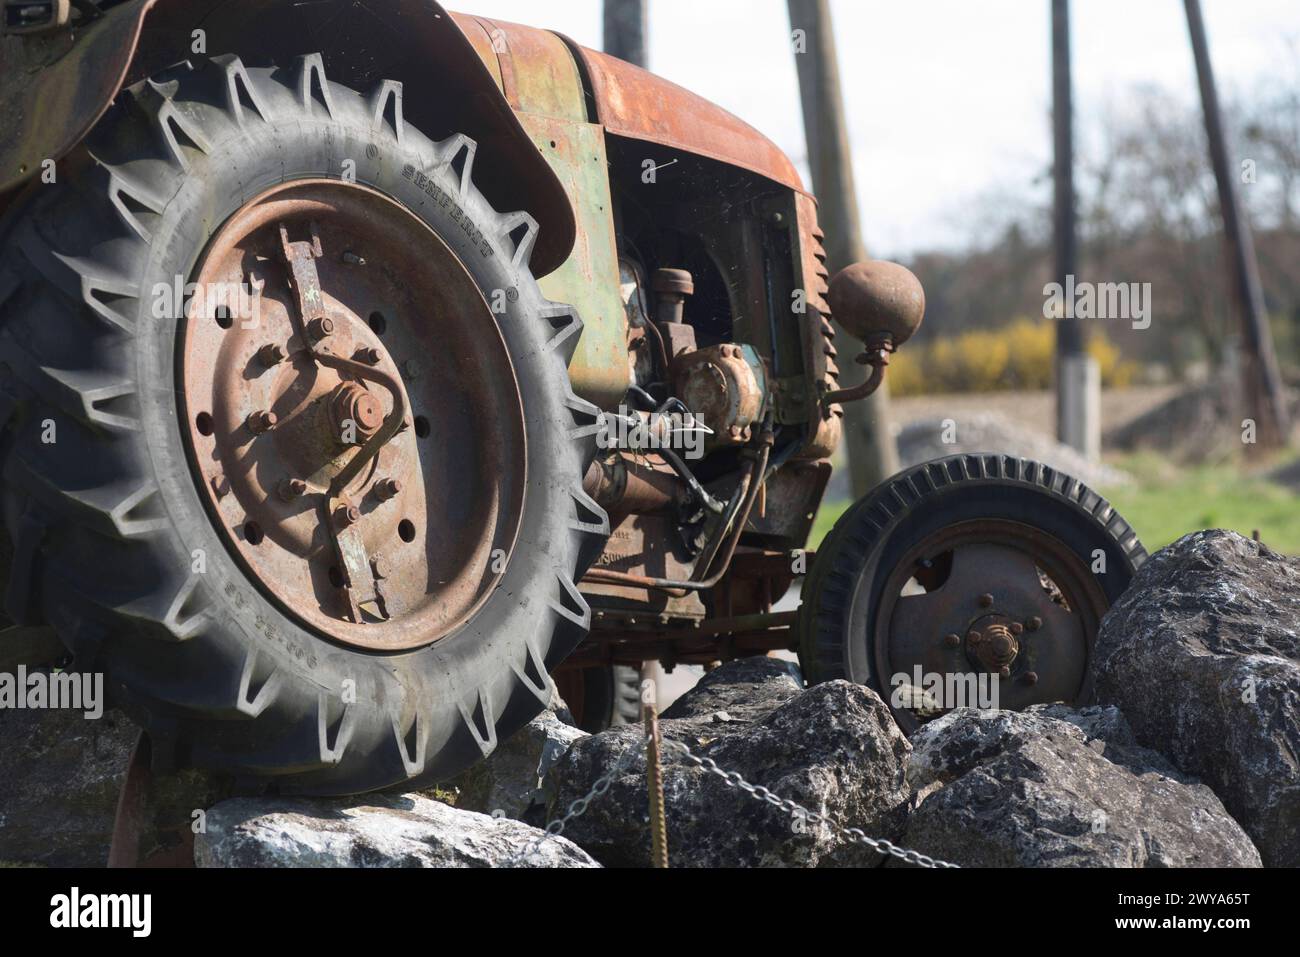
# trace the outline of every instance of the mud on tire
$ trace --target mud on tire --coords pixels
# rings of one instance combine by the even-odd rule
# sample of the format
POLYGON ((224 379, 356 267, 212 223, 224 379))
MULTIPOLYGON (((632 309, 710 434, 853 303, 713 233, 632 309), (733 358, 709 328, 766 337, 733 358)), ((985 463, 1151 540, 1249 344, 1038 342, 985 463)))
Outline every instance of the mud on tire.
POLYGON ((38 187, 21 215, 7 224, 0 276, 0 361, 4 378, 3 508, 16 551, 7 605, 16 621, 52 623, 83 671, 104 671, 111 696, 151 733, 156 764, 206 767, 247 779, 273 778, 284 792, 349 793, 443 778, 485 755, 550 701, 549 671, 578 643, 589 625, 588 607, 575 585, 609 534, 606 516, 581 490, 582 475, 594 452, 595 407, 573 396, 566 369, 582 327, 572 308, 546 301, 527 265, 538 226, 526 213, 497 213, 473 185, 474 142, 460 135, 434 143, 403 121, 400 85, 387 81, 365 96, 329 81, 315 54, 282 69, 247 69, 231 55, 176 69, 123 92, 84 145, 60 167, 60 184, 38 187), (498 318, 520 389, 528 432, 526 489, 516 548, 496 591, 460 630, 423 648, 391 654, 371 653, 324 640, 292 620, 242 571, 212 524, 194 482, 178 419, 176 319, 154 315, 149 290, 191 274, 208 240, 243 203, 284 180, 339 176, 355 163, 355 179, 408 207, 451 247, 482 290, 516 287, 520 294, 498 318))

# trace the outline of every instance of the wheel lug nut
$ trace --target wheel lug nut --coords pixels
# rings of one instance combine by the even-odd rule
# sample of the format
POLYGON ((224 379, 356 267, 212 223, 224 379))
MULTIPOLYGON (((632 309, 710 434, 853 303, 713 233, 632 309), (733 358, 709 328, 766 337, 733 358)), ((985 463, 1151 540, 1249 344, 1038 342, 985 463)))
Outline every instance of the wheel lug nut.
POLYGON ((341 505, 334 511, 334 517, 336 524, 339 528, 346 528, 354 524, 360 520, 361 515, 360 511, 356 506, 348 505, 341 505))
POLYGON ((390 478, 385 478, 380 480, 375 484, 374 489, 376 497, 381 501, 386 501, 391 499, 402 492, 402 485, 399 480, 390 478))
POLYGON ((983 638, 982 633, 977 630, 972 630, 967 633, 967 638, 972 644, 979 643, 983 638))
POLYGON ((1043 623, 1041 618, 1037 616, 1032 616, 1025 625, 1031 631, 1035 631, 1041 628, 1043 623))
POLYGON ((247 428, 255 435, 259 435, 273 429, 277 423, 278 419, 275 413, 267 410, 251 412, 246 421, 247 428))
POLYGON ((994 596, 986 593, 978 597, 978 604, 982 607, 987 608, 992 606, 994 602, 994 596))
POLYGON ((307 484, 304 480, 296 478, 290 478, 282 481, 279 486, 278 491, 282 500, 288 502, 300 497, 306 493, 307 489, 307 484))
POLYGON ((1019 635, 1023 633, 1024 627, 1020 622, 1012 622, 1009 626, 1009 631, 1014 635, 1019 635))
POLYGON ((334 321, 328 317, 318 317, 310 321, 308 328, 309 335, 315 340, 319 340, 333 334, 334 330, 334 321))
POLYGON ((1002 666, 998 669, 998 673, 1000 677, 1008 677, 1010 673, 1010 669, 1009 666, 1002 666))
POLYGON ((374 366, 380 362, 381 356, 378 349, 371 347, 361 347, 356 350, 353 356, 353 360, 374 366))
POLYGON ((286 355, 284 350, 280 345, 273 343, 264 344, 258 351, 257 358, 264 368, 271 368, 285 359, 286 355))
POLYGON ((1039 677, 1036 672, 1030 671, 1024 674, 1022 679, 1024 683, 1031 686, 1037 684, 1039 677))
POLYGON ((944 641, 947 646, 955 648, 960 646, 962 640, 959 634, 951 633, 946 635, 944 641))

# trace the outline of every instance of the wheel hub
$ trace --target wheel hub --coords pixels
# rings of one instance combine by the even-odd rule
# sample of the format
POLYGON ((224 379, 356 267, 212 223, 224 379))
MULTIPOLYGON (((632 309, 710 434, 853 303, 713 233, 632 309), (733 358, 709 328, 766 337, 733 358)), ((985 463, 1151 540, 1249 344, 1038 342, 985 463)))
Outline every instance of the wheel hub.
POLYGON ((521 398, 501 331, 478 286, 454 253, 423 222, 397 203, 368 188, 336 181, 311 180, 283 184, 254 199, 228 220, 211 242, 200 264, 177 355, 192 465, 213 520, 251 578, 292 617, 326 637, 371 649, 396 650, 424 645, 451 632, 471 616, 501 578, 517 533, 525 483, 525 442, 521 398))
MULTIPOLYGON (((886 688, 900 676, 912 683, 915 675, 988 675, 996 686, 996 707, 1015 710, 1039 702, 1080 700, 1090 693, 1087 664, 1091 650, 1088 642, 1108 604, 1090 570, 1062 542, 1037 529, 1011 521, 987 520, 956 523, 922 539, 900 559, 881 596, 874 643, 874 666, 886 688)), ((920 725, 917 716, 905 710, 895 712, 908 731, 920 725)), ((944 702, 936 712, 974 702, 944 702)))

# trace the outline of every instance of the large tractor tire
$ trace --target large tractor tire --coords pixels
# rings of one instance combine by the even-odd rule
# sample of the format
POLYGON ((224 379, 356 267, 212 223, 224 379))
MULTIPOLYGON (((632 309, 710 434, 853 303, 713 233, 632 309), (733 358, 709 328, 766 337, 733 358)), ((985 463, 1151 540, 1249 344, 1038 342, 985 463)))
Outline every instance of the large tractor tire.
POLYGON ((843 678, 874 688, 890 706, 902 729, 909 732, 954 704, 925 694, 927 680, 935 676, 965 690, 981 677, 1001 708, 1016 709, 1047 702, 1087 703, 1092 693, 1093 650, 1102 615, 1127 588, 1146 554, 1133 529, 1105 499, 1074 478, 1039 463, 1000 454, 970 454, 949 457, 904 470, 862 499, 841 517, 818 550, 803 587, 799 621, 801 666, 811 682, 843 678))
POLYGON ((80 670, 104 672, 111 696, 151 734, 156 764, 207 768, 295 793, 343 794, 444 779, 484 756, 551 701, 550 671, 585 635, 590 613, 576 585, 609 534, 606 516, 581 488, 594 448, 595 407, 573 395, 566 370, 582 325, 572 308, 547 301, 527 265, 538 227, 527 213, 498 213, 473 185, 474 142, 460 135, 435 143, 403 120, 401 85, 387 81, 365 96, 328 80, 318 54, 277 69, 250 69, 230 55, 172 69, 123 93, 52 185, 37 187, 20 216, 7 224, 0 276, 0 360, 9 417, 3 445, 3 512, 16 546, 8 606, 16 621, 54 625, 80 670))

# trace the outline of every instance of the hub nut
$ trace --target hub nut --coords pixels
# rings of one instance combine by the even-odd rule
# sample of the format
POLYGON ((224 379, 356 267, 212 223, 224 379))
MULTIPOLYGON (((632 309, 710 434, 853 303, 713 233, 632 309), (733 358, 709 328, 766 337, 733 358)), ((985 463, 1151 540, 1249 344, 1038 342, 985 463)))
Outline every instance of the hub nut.
POLYGON ((275 413, 267 410, 262 410, 251 413, 246 420, 247 428, 255 435, 260 435, 274 428, 277 423, 278 419, 275 413))
POLYGON ((333 334, 335 327, 333 320, 328 317, 321 316, 314 319, 309 323, 308 328, 309 334, 313 340, 320 340, 333 334))
POLYGON ((288 502, 300 497, 306 493, 307 489, 307 484, 304 480, 296 478, 290 478, 281 482, 278 489, 279 494, 282 500, 288 502))
POLYGON ((353 356, 353 360, 370 365, 376 365, 381 361, 381 356, 378 349, 371 347, 361 347, 356 350, 353 356))
POLYGON ((361 517, 360 511, 356 506, 350 505, 340 505, 335 509, 334 516, 337 527, 342 528, 347 528, 359 521, 361 517))
POLYGON ((376 497, 381 501, 388 501, 402 492, 402 485, 399 480, 390 478, 385 478, 380 480, 375 484, 374 489, 376 497))

